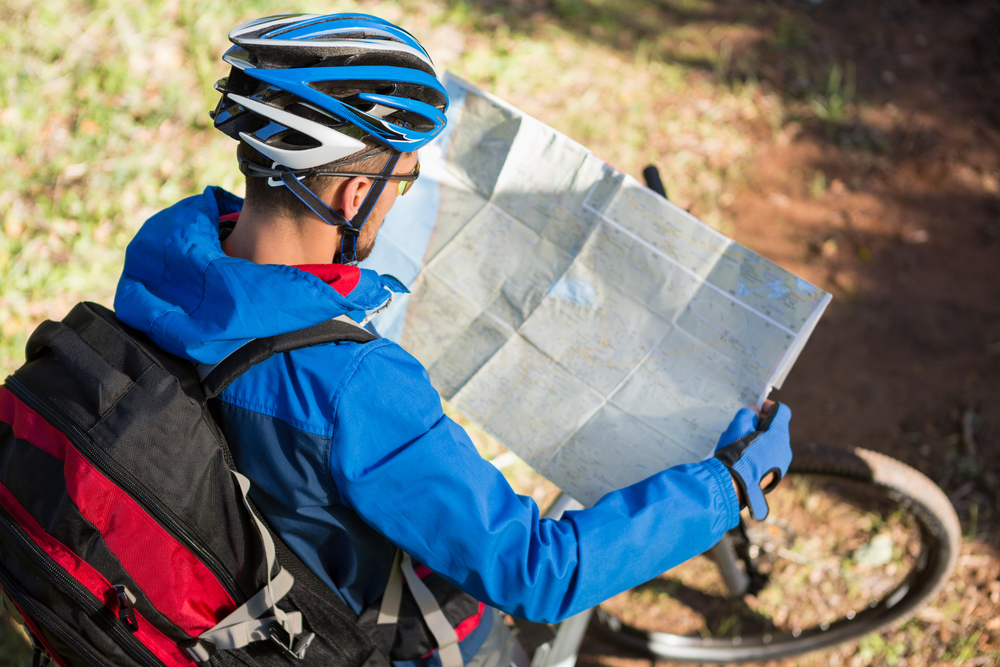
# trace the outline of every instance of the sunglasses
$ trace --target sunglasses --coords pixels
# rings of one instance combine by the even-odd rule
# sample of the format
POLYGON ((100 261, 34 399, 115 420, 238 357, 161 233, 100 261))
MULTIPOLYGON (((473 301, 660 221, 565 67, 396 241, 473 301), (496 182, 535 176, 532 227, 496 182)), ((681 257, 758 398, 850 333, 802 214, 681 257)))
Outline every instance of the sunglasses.
POLYGON ((316 172, 315 175, 325 176, 346 177, 366 177, 376 180, 399 181, 397 185, 397 194, 401 196, 405 195, 419 176, 420 170, 420 164, 418 160, 412 172, 408 174, 396 174, 386 175, 358 172, 316 172))

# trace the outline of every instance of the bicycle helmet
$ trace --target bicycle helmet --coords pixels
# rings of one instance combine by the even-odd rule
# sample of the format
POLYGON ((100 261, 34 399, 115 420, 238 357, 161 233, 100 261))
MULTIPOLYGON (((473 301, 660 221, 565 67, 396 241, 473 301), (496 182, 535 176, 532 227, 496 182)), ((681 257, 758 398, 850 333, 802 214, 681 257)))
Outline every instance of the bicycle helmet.
POLYGON ((345 241, 340 258, 354 259, 356 237, 381 192, 386 180, 376 180, 358 214, 350 222, 327 206, 299 181, 320 168, 365 150, 358 160, 384 151, 390 154, 381 176, 390 176, 401 153, 414 151, 426 145, 445 128, 448 96, 438 80, 431 58, 417 40, 406 31, 376 16, 349 13, 326 15, 287 14, 259 19, 238 26, 228 34, 233 45, 222 58, 232 66, 229 76, 218 81, 214 87, 223 95, 212 115, 215 127, 234 139, 243 141, 273 163, 268 168, 241 157, 240 167, 248 176, 267 177, 271 187, 285 186, 327 223, 341 227, 345 241), (379 147, 365 152, 366 141, 379 147))

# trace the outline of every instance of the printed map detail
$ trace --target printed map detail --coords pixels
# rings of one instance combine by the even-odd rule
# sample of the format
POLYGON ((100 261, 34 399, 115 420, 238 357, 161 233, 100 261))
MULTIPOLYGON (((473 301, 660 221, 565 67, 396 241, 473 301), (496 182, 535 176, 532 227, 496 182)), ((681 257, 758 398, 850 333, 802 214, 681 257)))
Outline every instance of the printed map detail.
POLYGON ((446 82, 451 101, 448 131, 421 153, 422 175, 410 197, 399 199, 382 233, 392 240, 365 265, 410 282, 412 293, 375 321, 381 332, 395 338, 427 367, 434 385, 452 404, 583 504, 590 506, 607 492, 636 482, 669 466, 705 459, 738 408, 764 400, 771 387, 779 387, 829 302, 830 295, 741 246, 593 156, 584 147, 500 101, 449 75, 446 82))

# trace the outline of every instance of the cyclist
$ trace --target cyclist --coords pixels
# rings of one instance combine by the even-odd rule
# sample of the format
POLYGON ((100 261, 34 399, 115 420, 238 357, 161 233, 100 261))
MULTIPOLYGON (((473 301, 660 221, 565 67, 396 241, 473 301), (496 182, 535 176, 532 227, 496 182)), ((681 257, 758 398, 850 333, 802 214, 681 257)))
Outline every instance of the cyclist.
MULTIPOLYGON (((440 399, 421 364, 391 341, 382 339, 367 343, 332 343, 276 355, 240 376, 219 397, 216 414, 242 472, 252 480, 252 498, 281 537, 316 574, 362 616, 376 608, 399 564, 411 589, 423 580, 447 618, 452 635, 414 617, 416 606, 403 601, 391 656, 398 664, 510 664, 516 650, 495 609, 535 621, 558 622, 706 550, 739 521, 740 494, 758 517, 767 510, 758 485, 767 472, 787 470, 789 409, 780 406, 768 430, 750 410, 742 410, 722 438, 720 455, 703 462, 670 468, 557 521, 542 519, 532 499, 515 495, 501 474, 480 457, 464 431, 442 413, 440 399)), ((213 186, 149 218, 129 246, 115 301, 118 316, 168 351, 192 360, 205 372, 246 342, 345 316, 361 324, 405 286, 354 264, 370 252, 385 214, 419 174, 418 150, 445 128, 448 99, 426 51, 409 33, 379 18, 358 14, 272 16, 238 26, 229 35, 234 45, 223 57, 233 70, 216 85, 222 96, 214 113, 215 126, 238 141, 237 158, 246 179, 246 201, 213 186)))

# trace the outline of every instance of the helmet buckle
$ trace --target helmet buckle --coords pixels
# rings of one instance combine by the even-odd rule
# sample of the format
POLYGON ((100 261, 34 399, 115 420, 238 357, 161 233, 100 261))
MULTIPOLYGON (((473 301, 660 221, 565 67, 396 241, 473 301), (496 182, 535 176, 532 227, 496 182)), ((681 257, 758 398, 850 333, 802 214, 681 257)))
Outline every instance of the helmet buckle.
MULTIPOLYGON (((267 185, 271 187, 284 187, 284 184, 280 178, 276 178, 272 176, 267 179, 267 185)), ((279 173, 281 172, 279 168, 281 165, 277 162, 272 162, 271 168, 279 173)), ((308 174, 303 174, 297 175, 293 173, 292 174, 295 178, 300 181, 308 174)))

